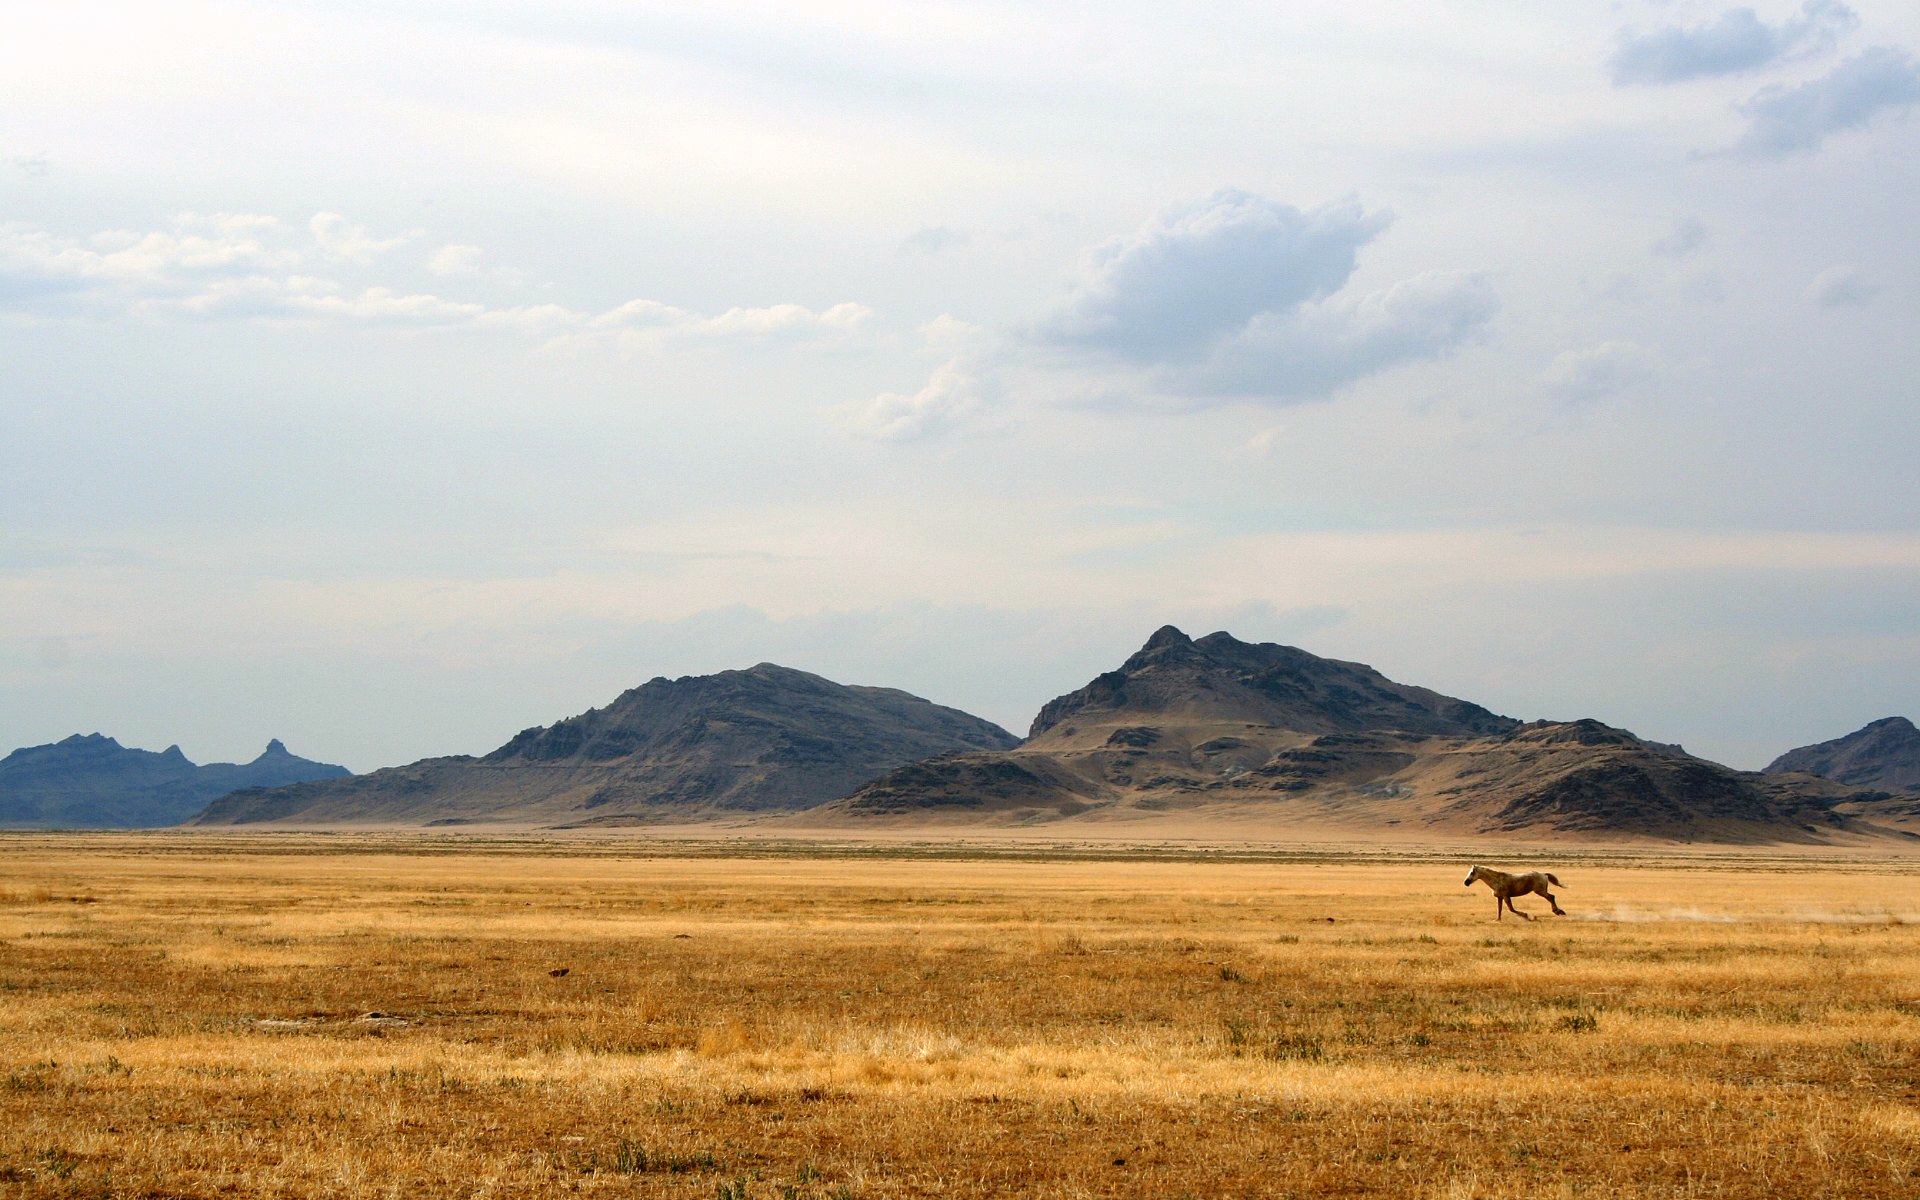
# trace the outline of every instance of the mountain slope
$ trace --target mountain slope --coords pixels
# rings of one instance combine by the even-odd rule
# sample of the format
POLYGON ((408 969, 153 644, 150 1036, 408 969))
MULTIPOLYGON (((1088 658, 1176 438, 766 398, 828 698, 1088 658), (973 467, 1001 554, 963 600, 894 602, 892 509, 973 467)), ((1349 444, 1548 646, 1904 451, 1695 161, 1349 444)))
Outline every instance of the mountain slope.
POLYGON ((1840 738, 1791 750, 1764 768, 1770 774, 1797 772, 1815 775, 1857 787, 1920 795, 1920 732, 1908 718, 1896 716, 1881 719, 1840 738))
POLYGON ((1027 742, 1012 751, 953 755, 899 769, 808 815, 824 824, 1142 819, 1176 813, 1306 830, 1537 834, 1723 841, 1817 840, 1867 826, 1860 814, 1835 807, 1860 795, 1841 785, 1798 777, 1779 779, 1726 768, 1592 720, 1522 724, 1468 702, 1390 680, 1368 666, 1323 659, 1292 647, 1243 643, 1222 632, 1194 640, 1167 626, 1120 667, 1042 708, 1027 742))
POLYGON ((97 734, 72 736, 56 743, 18 749, 0 761, 0 827, 130 828, 172 825, 191 817, 210 801, 235 789, 276 785, 350 775, 346 768, 293 756, 277 738, 256 759, 246 764, 215 763, 196 767, 176 745, 161 753, 123 747, 115 739, 97 734))
POLYGON ((893 689, 843 685, 797 670, 764 663, 750 669, 672 680, 657 678, 600 708, 547 726, 527 729, 487 756, 430 759, 345 780, 239 793, 209 807, 197 823, 448 823, 480 821, 597 825, 801 809, 840 795, 897 766, 946 752, 1006 748, 1018 740, 992 723, 893 689))

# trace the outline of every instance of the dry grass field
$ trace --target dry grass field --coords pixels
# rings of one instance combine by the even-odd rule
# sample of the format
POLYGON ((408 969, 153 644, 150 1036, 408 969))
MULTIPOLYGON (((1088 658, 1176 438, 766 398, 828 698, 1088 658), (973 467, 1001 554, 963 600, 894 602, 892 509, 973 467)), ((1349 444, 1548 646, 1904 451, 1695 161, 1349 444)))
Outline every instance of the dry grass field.
POLYGON ((1456 853, 1216 853, 689 844, 166 834, 0 837, 0 1194, 54 1197, 653 1195, 753 1199, 905 1196, 1915 1197, 1920 1185, 1920 861, 1895 858, 1563 852, 1552 857, 1568 918, 1495 923, 1490 893, 1460 886, 1468 859, 1456 853))

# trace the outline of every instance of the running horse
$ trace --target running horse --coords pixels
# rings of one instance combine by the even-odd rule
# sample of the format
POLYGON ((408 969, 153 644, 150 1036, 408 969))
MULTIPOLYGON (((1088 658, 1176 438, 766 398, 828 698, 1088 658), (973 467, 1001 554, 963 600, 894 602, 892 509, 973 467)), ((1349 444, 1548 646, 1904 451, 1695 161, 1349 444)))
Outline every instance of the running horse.
POLYGON ((1554 915, 1565 915, 1554 896, 1548 889, 1548 885, 1565 887, 1552 873, 1534 872, 1512 874, 1476 865, 1471 868, 1464 881, 1464 886, 1471 886, 1477 879, 1487 884, 1496 896, 1496 920, 1504 916, 1503 909, 1523 919, 1531 920, 1530 915, 1513 907, 1512 898, 1521 895, 1536 894, 1547 898, 1554 915))

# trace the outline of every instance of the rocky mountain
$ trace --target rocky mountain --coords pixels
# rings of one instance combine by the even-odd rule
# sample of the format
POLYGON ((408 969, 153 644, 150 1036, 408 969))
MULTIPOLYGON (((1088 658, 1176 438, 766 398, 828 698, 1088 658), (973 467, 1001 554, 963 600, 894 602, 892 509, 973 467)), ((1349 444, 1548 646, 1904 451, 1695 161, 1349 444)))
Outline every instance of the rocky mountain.
POLYGON ((1767 774, 1800 773, 1811 774, 1857 787, 1920 795, 1920 731, 1908 718, 1896 716, 1878 720, 1844 737, 1791 750, 1764 768, 1767 774))
POLYGON ((1028 741, 1010 751, 953 754, 903 767, 808 815, 821 823, 1015 823, 1067 819, 1139 820, 1176 814, 1305 831, 1401 831, 1440 834, 1538 834, 1718 841, 1818 840, 1871 826, 1866 814, 1846 806, 1860 794, 1830 781, 1739 772, 1592 720, 1522 723, 1463 700, 1390 680, 1368 666, 1322 658, 1289 646, 1244 643, 1222 632, 1195 640, 1167 626, 1121 666, 1041 708, 1028 741))
POLYGON ((1249 644, 1220 631, 1194 641, 1173 626, 1164 626, 1117 670, 1100 675, 1085 687, 1047 703, 1033 721, 1029 741, 1060 731, 1060 740, 1072 740, 1081 726, 1108 727, 1117 713, 1127 722, 1149 718, 1181 724, 1240 723, 1314 734, 1383 729, 1420 733, 1463 735, 1505 732, 1519 723, 1481 707, 1422 688, 1395 683, 1366 665, 1322 658, 1296 648, 1269 643, 1249 644))
POLYGON ((236 793, 208 807, 196 823, 402 824, 523 823, 566 826, 609 825, 803 809, 852 791, 870 779, 914 761, 957 750, 988 751, 1010 748, 1019 739, 989 722, 894 689, 842 685, 805 672, 765 663, 749 669, 671 680, 660 677, 624 693, 609 705, 544 727, 529 728, 486 756, 435 758, 347 779, 236 793))
POLYGON ((59 742, 15 750, 0 762, 0 826, 48 828, 132 828, 174 825, 194 815, 211 801, 235 789, 271 786, 350 775, 346 768, 295 757, 277 738, 251 763, 194 765, 176 744, 162 753, 123 747, 115 739, 98 734, 70 736, 59 742))

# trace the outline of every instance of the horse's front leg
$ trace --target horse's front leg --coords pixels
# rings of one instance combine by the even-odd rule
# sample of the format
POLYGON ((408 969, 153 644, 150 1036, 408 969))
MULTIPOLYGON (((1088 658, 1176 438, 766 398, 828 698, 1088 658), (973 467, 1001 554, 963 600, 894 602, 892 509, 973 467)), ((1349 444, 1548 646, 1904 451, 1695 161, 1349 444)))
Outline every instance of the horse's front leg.
POLYGON ((1525 920, 1531 920, 1530 915, 1512 906, 1512 896, 1507 896, 1504 901, 1507 909, 1512 912, 1519 918, 1525 920))

